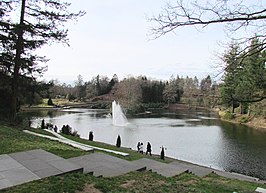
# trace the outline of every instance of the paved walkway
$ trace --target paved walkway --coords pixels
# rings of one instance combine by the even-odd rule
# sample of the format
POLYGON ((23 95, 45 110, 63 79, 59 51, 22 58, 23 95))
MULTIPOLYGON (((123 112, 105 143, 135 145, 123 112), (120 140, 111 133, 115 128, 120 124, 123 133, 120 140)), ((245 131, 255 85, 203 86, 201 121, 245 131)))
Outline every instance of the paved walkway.
POLYGON ((53 131, 46 129, 45 129, 46 131, 51 133, 57 137, 59 138, 67 141, 74 144, 78 144, 82 146, 89 147, 93 149, 99 150, 107 152, 112 153, 123 156, 129 156, 129 154, 127 153, 122 152, 108 149, 98 147, 84 144, 68 139, 57 133, 53 131))
POLYGON ((53 154, 40 149, 35 150, 30 151, 7 154, 0 155, 0 189, 2 189, 14 186, 25 183, 31 181, 36 180, 47 177, 58 175, 60 175, 71 172, 82 172, 83 168, 78 165, 53 154))
POLYGON ((94 176, 101 177, 111 177, 120 175, 133 171, 139 171, 144 170, 147 168, 145 166, 139 165, 133 162, 122 159, 102 153, 92 153, 94 154, 90 154, 78 157, 68 159, 70 162, 78 164, 79 166, 84 168, 84 173, 93 173, 94 176))
POLYGON ((257 181, 259 179, 248 176, 216 170, 209 168, 200 166, 186 162, 176 161, 169 164, 145 158, 134 161, 129 161, 102 153, 92 153, 87 155, 66 159, 60 157, 40 149, 36 150, 0 155, 0 190, 6 188, 31 181, 40 179, 51 176, 60 175, 71 172, 84 172, 99 177, 109 177, 118 176, 133 171, 150 170, 166 177, 170 177, 181 174, 185 172, 190 172, 200 177, 202 177, 212 172, 214 172, 221 176, 229 178, 255 182, 264 183, 266 181, 257 181))
POLYGON ((77 148, 81 149, 85 151, 93 151, 93 148, 89 146, 76 143, 71 142, 73 141, 62 139, 63 138, 54 137, 42 134, 37 133, 27 130, 23 130, 23 132, 31 134, 37 136, 45 138, 56 141, 70 145, 77 148))
MULTIPOLYGON (((260 179, 240 174, 222 171, 194 164, 188 163, 190 162, 175 161, 168 164, 163 163, 145 158, 133 162, 134 166, 132 166, 132 163, 128 164, 129 163, 125 164, 126 168, 121 168, 121 172, 124 171, 129 171, 131 167, 135 167, 137 165, 139 169, 143 168, 147 168, 147 169, 157 173, 166 177, 171 177, 175 175, 178 175, 184 172, 188 172, 198 176, 203 177, 211 173, 215 173, 221 176, 228 178, 249 181, 254 182, 260 179)), ((93 172, 89 169, 95 169, 94 175, 103 176, 109 176, 107 177, 124 174, 123 173, 119 173, 120 169, 117 170, 115 162, 120 163, 117 159, 111 156, 107 159, 108 158, 101 160, 104 162, 92 163, 95 161, 94 155, 96 158, 96 162, 98 162, 97 155, 99 158, 99 154, 94 154, 92 155, 87 155, 83 157, 77 158, 72 159, 78 162, 81 167, 83 167, 86 173, 93 172), (115 166, 112 168, 106 168, 109 162, 115 166), (89 163, 89 162, 94 164, 91 165, 85 163, 89 163), (105 168, 104 171, 98 168, 105 168), (115 170, 111 172, 108 170, 115 170)), ((26 130, 24 132, 47 138, 65 143, 84 150, 87 151, 92 151, 95 149, 113 153, 124 156, 130 155, 127 153, 106 149, 88 145, 76 142, 72 140, 68 139, 57 133, 51 130, 45 129, 48 133, 49 132, 56 136, 54 137, 40 134, 26 130)), ((124 159, 120 162, 126 163, 124 159)))
POLYGON ((94 149, 103 151, 107 152, 112 153, 123 156, 127 156, 129 155, 128 153, 112 150, 98 147, 85 144, 80 143, 69 139, 64 137, 61 135, 53 131, 46 129, 44 130, 51 133, 56 137, 54 137, 37 133, 27 130, 23 130, 24 132, 41 137, 47 138, 53 140, 61 142, 72 146, 86 151, 93 151, 94 149))
POLYGON ((213 172, 214 170, 210 168, 202 166, 199 166, 195 164, 188 163, 188 162, 175 161, 173 162, 172 162, 168 165, 178 166, 184 168, 185 168, 189 171, 188 172, 198 176, 199 177, 203 177, 213 172))
POLYGON ((149 170, 152 170, 150 171, 155 172, 163 176, 167 177, 171 177, 177 175, 179 175, 185 172, 188 172, 188 168, 182 166, 176 165, 172 165, 168 164, 153 160, 145 158, 141 158, 143 159, 140 159, 132 162, 142 167, 146 167, 148 171, 149 170))

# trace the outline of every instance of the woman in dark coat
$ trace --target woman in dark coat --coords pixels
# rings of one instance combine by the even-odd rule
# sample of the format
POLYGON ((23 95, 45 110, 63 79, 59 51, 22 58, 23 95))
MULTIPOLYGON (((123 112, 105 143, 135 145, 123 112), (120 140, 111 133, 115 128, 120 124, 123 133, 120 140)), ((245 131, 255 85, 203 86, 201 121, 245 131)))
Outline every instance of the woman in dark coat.
POLYGON ((151 151, 151 145, 148 141, 147 145, 146 156, 149 152, 150 157, 152 155, 151 153, 152 149, 151 151))

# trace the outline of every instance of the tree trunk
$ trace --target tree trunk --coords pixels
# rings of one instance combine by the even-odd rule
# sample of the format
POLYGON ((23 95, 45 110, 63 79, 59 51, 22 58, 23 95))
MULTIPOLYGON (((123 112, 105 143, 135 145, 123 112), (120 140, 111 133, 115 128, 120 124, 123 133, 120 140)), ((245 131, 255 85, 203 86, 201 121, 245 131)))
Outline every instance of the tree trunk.
POLYGON ((240 112, 241 116, 243 114, 245 114, 245 108, 242 102, 240 104, 240 112))
POLYGON ((232 106, 232 114, 234 114, 235 108, 234 103, 232 106))
POLYGON ((251 114, 251 106, 249 102, 248 107, 248 116, 252 115, 251 114))
POLYGON ((26 0, 22 0, 21 8, 20 23, 18 27, 18 37, 16 45, 16 51, 14 71, 13 77, 12 88, 11 107, 11 113, 10 117, 12 121, 15 121, 17 112, 18 98, 18 83, 20 66, 21 60, 21 56, 23 49, 23 34, 24 22, 25 8, 26 0))

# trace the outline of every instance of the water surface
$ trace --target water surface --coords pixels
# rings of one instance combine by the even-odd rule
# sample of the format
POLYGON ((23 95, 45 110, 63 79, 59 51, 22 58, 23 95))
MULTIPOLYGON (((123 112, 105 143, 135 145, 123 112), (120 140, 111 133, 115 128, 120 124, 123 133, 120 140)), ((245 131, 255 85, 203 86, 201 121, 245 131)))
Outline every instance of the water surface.
POLYGON ((123 146, 135 149, 138 142, 143 142, 146 150, 146 142, 150 142, 152 146, 152 153, 159 154, 163 145, 166 149, 165 154, 170 157, 188 161, 202 165, 219 169, 236 172, 266 179, 266 134, 247 127, 224 122, 220 121, 216 113, 208 112, 197 112, 193 111, 171 112, 157 112, 141 117, 128 117, 129 124, 123 127, 119 127, 112 125, 112 121, 108 114, 110 112, 103 110, 79 109, 71 109, 62 111, 41 112, 37 115, 32 114, 35 126, 40 126, 42 118, 47 122, 54 124, 60 129, 65 124, 70 125, 73 129, 77 130, 81 137, 88 139, 89 130, 94 132, 94 140, 116 145, 117 135, 121 136, 123 146))

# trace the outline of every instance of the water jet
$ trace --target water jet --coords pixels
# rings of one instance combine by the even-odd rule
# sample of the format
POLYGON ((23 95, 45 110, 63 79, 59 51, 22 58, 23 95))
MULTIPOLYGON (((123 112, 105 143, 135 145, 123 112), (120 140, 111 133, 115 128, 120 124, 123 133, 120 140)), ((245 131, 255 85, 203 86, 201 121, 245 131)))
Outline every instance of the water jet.
POLYGON ((121 107, 119 103, 118 103, 114 100, 112 103, 112 117, 113 125, 118 126, 126 126, 128 123, 128 121, 124 113, 123 112, 121 107))

